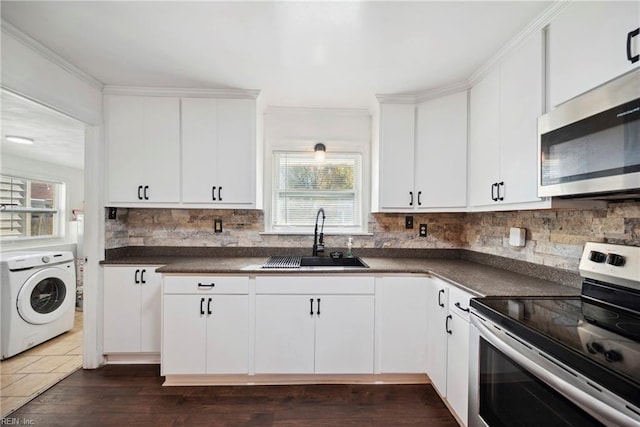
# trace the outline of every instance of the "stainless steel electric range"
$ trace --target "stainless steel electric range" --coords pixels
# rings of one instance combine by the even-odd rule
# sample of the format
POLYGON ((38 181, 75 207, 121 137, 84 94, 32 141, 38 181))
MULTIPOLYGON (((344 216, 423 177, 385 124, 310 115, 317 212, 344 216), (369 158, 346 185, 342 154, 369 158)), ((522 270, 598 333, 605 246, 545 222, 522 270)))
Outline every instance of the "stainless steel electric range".
POLYGON ((587 243, 580 262, 580 273, 583 279, 581 296, 516 298, 492 297, 471 300, 471 314, 469 422, 470 426, 597 426, 603 425, 640 426, 640 247, 593 243, 587 243))

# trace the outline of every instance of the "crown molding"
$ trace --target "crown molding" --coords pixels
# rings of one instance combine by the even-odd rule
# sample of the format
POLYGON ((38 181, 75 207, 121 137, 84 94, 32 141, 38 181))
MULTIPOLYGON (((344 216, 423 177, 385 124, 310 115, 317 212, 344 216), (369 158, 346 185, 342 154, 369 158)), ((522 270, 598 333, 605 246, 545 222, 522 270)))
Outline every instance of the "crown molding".
POLYGON ((315 113, 326 113, 337 114, 347 116, 369 116, 371 115, 368 109, 333 108, 327 107, 298 107, 276 106, 268 106, 265 111, 265 115, 269 114, 288 113, 300 114, 315 113))
POLYGON ((409 104, 415 104, 417 99, 416 98, 416 94, 412 93, 402 93, 400 94, 376 94, 375 96, 378 102, 381 103, 409 104))
POLYGON ((472 87, 467 80, 462 81, 439 87, 423 91, 417 92, 415 96, 417 103, 422 102, 465 91, 470 89, 472 87))
POLYGON ((479 81, 512 52, 528 39, 532 34, 540 31, 546 26, 574 0, 555 0, 552 4, 543 11, 537 18, 532 21, 491 58, 469 77, 468 81, 469 87, 473 86, 479 81))
POLYGON ((234 99, 255 99, 260 95, 260 90, 238 89, 216 89, 194 88, 177 88, 155 87, 127 86, 107 85, 103 87, 103 94, 108 95, 162 96, 179 97, 227 98, 234 99))
POLYGON ((83 70, 68 61, 43 44, 28 35, 2 18, 0 25, 3 35, 8 35, 51 62, 59 66, 70 74, 97 89, 102 91, 104 84, 83 70))

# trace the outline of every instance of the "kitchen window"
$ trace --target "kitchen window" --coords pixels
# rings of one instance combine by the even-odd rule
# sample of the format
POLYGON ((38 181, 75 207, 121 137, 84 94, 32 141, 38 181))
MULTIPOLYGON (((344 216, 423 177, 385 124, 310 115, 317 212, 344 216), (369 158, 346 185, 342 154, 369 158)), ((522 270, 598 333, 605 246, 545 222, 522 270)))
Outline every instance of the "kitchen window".
POLYGON ((363 232, 363 224, 362 157, 361 153, 337 152, 327 153, 325 162, 316 162, 313 152, 274 151, 272 214, 272 232, 303 232, 312 231, 319 208, 324 208, 326 216, 325 231, 351 233, 363 232))
POLYGON ((20 177, 0 175, 0 239, 5 240, 12 240, 55 237, 59 236, 61 231, 60 223, 61 211, 61 205, 64 201, 64 183, 58 182, 38 180, 20 177))

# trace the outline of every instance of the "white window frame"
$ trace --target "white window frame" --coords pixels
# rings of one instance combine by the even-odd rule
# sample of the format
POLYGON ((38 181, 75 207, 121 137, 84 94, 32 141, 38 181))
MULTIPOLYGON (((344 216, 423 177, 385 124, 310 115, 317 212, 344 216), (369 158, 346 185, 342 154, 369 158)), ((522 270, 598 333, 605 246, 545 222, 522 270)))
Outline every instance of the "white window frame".
MULTIPOLYGON (((274 194, 275 189, 274 181, 277 177, 275 152, 308 152, 312 155, 314 145, 320 140, 291 140, 285 141, 267 142, 265 152, 264 172, 265 182, 264 188, 265 200, 264 206, 265 234, 313 235, 314 231, 313 226, 307 227, 294 226, 290 227, 274 227, 273 215, 274 205, 274 194)), ((369 141, 341 141, 323 140, 328 152, 350 153, 361 154, 361 187, 360 228, 350 228, 325 226, 324 231, 326 235, 368 235, 368 217, 370 210, 371 177, 370 166, 370 148, 369 141)))
MULTIPOLYGON (((18 235, 12 235, 0 236, 0 241, 5 243, 12 242, 59 239, 64 237, 64 221, 66 209, 66 183, 54 179, 9 173, 1 173, 2 177, 5 177, 30 182, 36 181, 51 184, 55 186, 56 208, 37 208, 26 206, 22 207, 0 204, 0 211, 7 212, 23 213, 28 215, 34 213, 53 213, 53 221, 52 234, 32 236, 20 234, 18 235)), ((29 224, 25 224, 25 228, 29 228, 29 224)))

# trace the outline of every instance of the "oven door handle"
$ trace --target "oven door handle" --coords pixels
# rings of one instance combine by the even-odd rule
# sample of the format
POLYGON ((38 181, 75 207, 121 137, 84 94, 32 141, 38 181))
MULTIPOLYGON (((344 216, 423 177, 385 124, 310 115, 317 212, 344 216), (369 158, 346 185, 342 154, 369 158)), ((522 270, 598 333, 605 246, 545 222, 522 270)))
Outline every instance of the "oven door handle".
POLYGON ((481 320, 474 315, 470 317, 472 322, 477 329, 481 337, 486 340, 500 351, 512 359, 541 380, 591 415, 600 421, 606 424, 613 423, 617 425, 632 425, 638 421, 629 417, 592 396, 565 380, 556 376, 552 373, 534 362, 516 349, 512 347, 499 337, 481 320))

